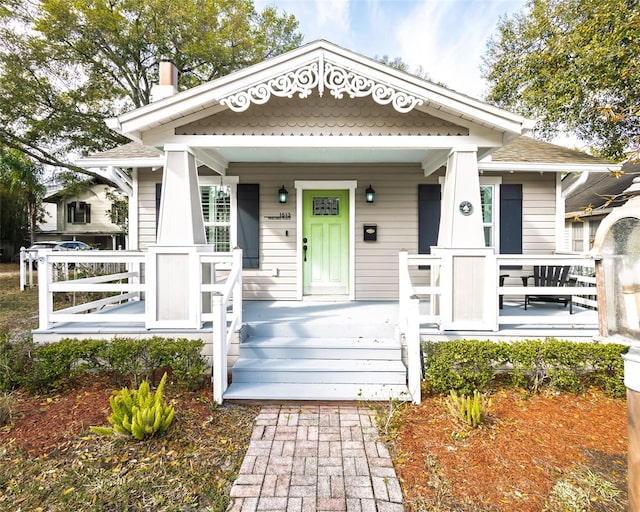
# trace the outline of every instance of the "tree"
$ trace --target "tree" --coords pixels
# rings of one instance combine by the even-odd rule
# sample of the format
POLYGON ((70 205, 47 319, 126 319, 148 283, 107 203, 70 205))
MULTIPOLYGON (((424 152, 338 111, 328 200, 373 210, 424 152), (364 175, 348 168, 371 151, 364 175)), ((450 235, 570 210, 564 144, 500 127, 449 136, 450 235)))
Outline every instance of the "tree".
POLYGON ((44 170, 41 165, 35 163, 17 150, 0 147, 0 197, 2 201, 2 240, 9 240, 15 244, 21 243, 28 231, 31 243, 34 244, 37 225, 43 219, 44 211, 42 204, 47 188, 41 183, 44 170))
POLYGON ((637 0, 530 0, 524 10, 510 18, 502 18, 498 25, 498 34, 489 41, 483 60, 483 76, 489 81, 490 89, 487 99, 496 104, 540 120, 539 130, 542 136, 549 137, 560 131, 574 132, 581 139, 590 143, 599 155, 620 160, 626 151, 637 148, 640 137, 640 13, 637 0))
POLYGON ((35 0, 4 0, 0 6, 0 143, 19 150, 42 163, 65 167, 87 174, 92 173, 69 164, 67 155, 103 150, 125 141, 106 128, 104 119, 149 103, 152 85, 157 82, 159 63, 162 59, 172 60, 180 71, 179 88, 185 89, 263 60, 298 46, 303 38, 297 31, 298 24, 293 16, 278 13, 272 6, 258 13, 250 0, 35 0))

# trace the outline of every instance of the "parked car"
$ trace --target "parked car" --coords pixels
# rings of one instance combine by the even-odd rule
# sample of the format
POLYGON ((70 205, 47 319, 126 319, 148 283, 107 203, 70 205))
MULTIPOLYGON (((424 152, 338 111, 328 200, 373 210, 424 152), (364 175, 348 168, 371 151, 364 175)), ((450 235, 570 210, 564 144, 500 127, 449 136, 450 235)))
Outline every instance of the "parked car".
POLYGON ((37 269, 37 262, 40 251, 48 250, 59 251, 82 250, 90 250, 93 248, 86 243, 79 241, 41 241, 35 243, 28 248, 27 249, 27 259, 32 262, 32 267, 37 269))

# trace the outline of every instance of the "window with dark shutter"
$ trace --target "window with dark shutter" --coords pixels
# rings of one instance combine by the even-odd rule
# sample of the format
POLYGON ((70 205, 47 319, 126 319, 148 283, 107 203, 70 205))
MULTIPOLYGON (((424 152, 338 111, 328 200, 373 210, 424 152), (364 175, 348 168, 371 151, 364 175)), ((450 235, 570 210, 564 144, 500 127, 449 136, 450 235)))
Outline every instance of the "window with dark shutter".
POLYGON ((237 184, 237 238, 239 246, 243 251, 243 268, 248 269, 255 269, 259 268, 259 213, 260 208, 259 199, 259 184, 237 184))
POLYGON ((430 254, 431 247, 437 245, 441 211, 441 186, 438 184, 422 184, 418 186, 418 254, 430 254))
POLYGON ((522 250, 523 246, 522 241, 523 232, 522 227, 523 220, 522 207, 523 189, 522 184, 504 184, 500 186, 500 242, 499 249, 501 254, 522 254, 522 250))
POLYGON ((160 207, 161 196, 162 188, 162 184, 160 183, 156 183, 155 188, 155 194, 156 226, 156 233, 157 235, 159 221, 160 207))
POLYGON ((75 201, 77 202, 71 202, 67 204, 67 222, 71 224, 87 224, 91 222, 90 213, 90 205, 85 202, 75 201))

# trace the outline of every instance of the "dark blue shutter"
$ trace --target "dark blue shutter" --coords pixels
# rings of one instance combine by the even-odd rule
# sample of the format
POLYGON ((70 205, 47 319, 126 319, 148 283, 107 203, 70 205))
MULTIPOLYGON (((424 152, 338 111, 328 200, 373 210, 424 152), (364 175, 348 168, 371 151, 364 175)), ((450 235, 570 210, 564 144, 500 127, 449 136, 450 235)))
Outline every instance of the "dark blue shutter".
POLYGON ((501 254, 522 254, 522 205, 523 191, 522 184, 504 184, 500 186, 500 244, 499 248, 501 254))
POLYGON ((237 225, 237 238, 239 246, 243 251, 243 268, 250 269, 259 269, 259 184, 237 184, 237 225))
POLYGON ((430 254, 431 247, 437 245, 441 211, 441 186, 438 184, 422 184, 418 186, 418 254, 430 254))
POLYGON ((161 196, 162 184, 160 183, 156 183, 155 188, 155 196, 156 218, 156 233, 157 235, 159 220, 160 206, 161 196))

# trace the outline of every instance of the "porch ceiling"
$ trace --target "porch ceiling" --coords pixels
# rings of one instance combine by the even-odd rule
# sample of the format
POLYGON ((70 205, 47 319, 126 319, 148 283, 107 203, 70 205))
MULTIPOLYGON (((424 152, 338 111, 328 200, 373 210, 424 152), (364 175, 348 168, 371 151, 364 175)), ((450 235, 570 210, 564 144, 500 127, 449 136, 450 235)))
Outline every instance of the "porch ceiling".
POLYGON ((426 160, 429 154, 437 150, 428 150, 376 148, 347 149, 311 148, 247 148, 199 148, 212 156, 220 156, 229 162, 244 162, 257 163, 261 162, 276 163, 316 163, 320 164, 327 163, 420 163, 426 160))

